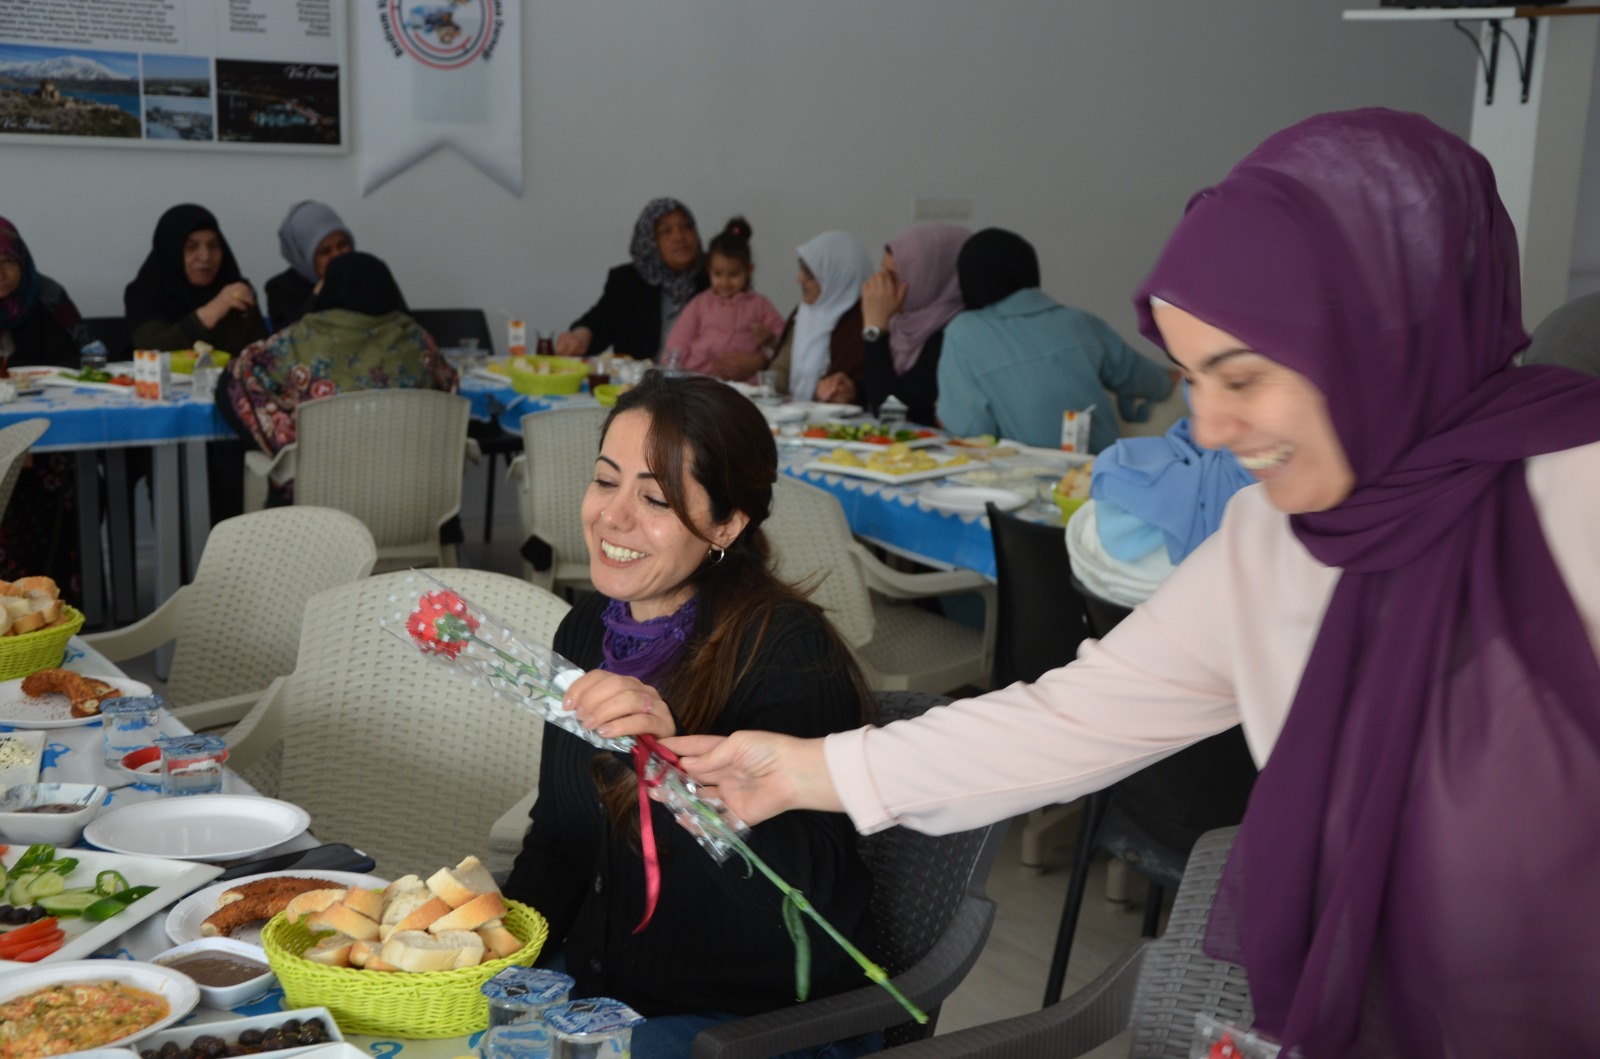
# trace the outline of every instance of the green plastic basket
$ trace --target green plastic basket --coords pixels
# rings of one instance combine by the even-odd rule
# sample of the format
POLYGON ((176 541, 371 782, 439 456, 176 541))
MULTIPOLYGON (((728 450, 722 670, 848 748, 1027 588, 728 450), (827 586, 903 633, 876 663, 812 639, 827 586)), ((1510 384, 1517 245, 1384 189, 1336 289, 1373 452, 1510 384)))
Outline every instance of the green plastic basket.
POLYGON ((507 899, 506 928, 525 945, 513 955, 469 968, 416 973, 379 971, 323 966, 301 956, 315 938, 301 923, 291 923, 280 913, 262 931, 261 940, 271 967, 285 992, 285 1008, 326 1006, 343 1032, 416 1039, 463 1037, 488 1027, 488 1006, 480 987, 497 973, 509 966, 532 966, 549 934, 547 921, 529 906, 507 899))
POLYGON ((67 605, 64 609, 66 620, 61 624, 14 636, 0 637, 0 680, 11 680, 27 676, 39 670, 59 666, 64 656, 68 640, 80 630, 86 618, 75 608, 67 605))

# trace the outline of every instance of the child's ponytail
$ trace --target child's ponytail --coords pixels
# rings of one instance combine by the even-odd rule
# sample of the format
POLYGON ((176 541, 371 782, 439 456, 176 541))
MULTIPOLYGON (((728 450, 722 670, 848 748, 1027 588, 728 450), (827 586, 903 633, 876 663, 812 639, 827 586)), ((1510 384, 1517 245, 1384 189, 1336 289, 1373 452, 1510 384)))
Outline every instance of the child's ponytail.
POLYGON ((752 230, 748 221, 742 216, 735 216, 728 221, 722 230, 710 242, 707 254, 717 254, 729 259, 739 261, 748 269, 753 266, 750 244, 752 230))

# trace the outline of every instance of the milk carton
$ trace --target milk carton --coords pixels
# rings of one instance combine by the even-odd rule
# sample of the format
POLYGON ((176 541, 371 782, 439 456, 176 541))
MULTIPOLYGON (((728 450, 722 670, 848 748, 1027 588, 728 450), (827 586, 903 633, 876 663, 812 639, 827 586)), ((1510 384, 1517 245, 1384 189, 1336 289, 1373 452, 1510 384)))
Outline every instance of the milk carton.
POLYGON ((1069 410, 1063 412, 1060 447, 1062 451, 1087 454, 1090 450, 1092 410, 1079 411, 1069 410))
POLYGON ((509 355, 513 357, 527 356, 526 338, 527 331, 525 321, 518 319, 509 319, 508 324, 508 338, 507 343, 509 355))
POLYGON ((134 389, 137 397, 164 401, 173 392, 171 354, 167 352, 148 350, 137 350, 134 355, 134 389))

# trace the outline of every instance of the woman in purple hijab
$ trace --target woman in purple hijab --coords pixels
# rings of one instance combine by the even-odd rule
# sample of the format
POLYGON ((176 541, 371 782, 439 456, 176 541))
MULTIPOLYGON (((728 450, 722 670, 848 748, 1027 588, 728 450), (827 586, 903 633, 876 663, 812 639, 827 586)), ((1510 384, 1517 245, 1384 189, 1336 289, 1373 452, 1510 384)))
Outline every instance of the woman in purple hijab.
POLYGON ((1370 110, 1317 116, 1268 139, 1217 186, 1197 195, 1136 299, 1146 335, 1166 349, 1192 385, 1197 442, 1231 450, 1261 483, 1236 493, 1220 531, 1197 549, 1151 599, 1070 667, 880 732, 834 735, 814 747, 755 733, 674 743, 747 821, 790 807, 845 809, 863 830, 894 823, 950 831, 1094 790, 1236 720, 1263 767, 1212 913, 1207 949, 1247 967, 1258 1025, 1307 1058, 1600 1055, 1600 1024, 1589 1011, 1600 988, 1600 918, 1589 913, 1600 845, 1600 419, 1600 383, 1557 368, 1512 366, 1523 345, 1516 239, 1487 162, 1458 138, 1416 115, 1370 110))

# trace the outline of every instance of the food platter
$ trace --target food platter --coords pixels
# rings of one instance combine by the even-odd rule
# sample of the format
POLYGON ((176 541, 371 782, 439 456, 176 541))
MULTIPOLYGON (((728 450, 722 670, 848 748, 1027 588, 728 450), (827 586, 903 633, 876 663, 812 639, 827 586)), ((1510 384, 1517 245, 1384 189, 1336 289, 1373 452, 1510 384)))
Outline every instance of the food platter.
MULTIPOLYGON (((176 944, 183 944, 203 937, 200 925, 216 910, 218 898, 226 891, 259 880, 272 878, 299 877, 321 879, 346 887, 377 889, 387 886, 391 880, 368 874, 336 871, 320 871, 312 869, 263 873, 227 880, 197 891, 177 903, 168 914, 165 925, 167 935, 176 944)), ((259 945, 259 928, 246 927, 230 935, 236 940, 259 945)))
POLYGON ((223 861, 254 855, 294 838, 306 830, 311 819, 304 809, 285 801, 245 795, 210 794, 139 802, 104 813, 85 828, 83 838, 97 847, 123 853, 186 860, 223 861))
MULTIPOLYGON (((860 452, 882 452, 890 447, 892 441, 869 441, 846 437, 825 437, 813 436, 811 432, 822 429, 837 428, 843 433, 856 433, 873 425, 869 423, 855 425, 831 423, 812 423, 798 440, 800 444, 811 447, 826 449, 842 448, 860 452)), ((919 431, 926 436, 907 437, 893 442, 913 449, 939 446, 946 443, 946 438, 935 430, 919 431)), ((901 433, 909 433, 920 428, 898 428, 901 433)))
POLYGON ((32 966, 7 963, 5 967, 25 969, 6 971, 0 978, 0 1003, 56 985, 113 981, 160 996, 168 1002, 169 1010, 165 1017, 100 1047, 125 1044, 149 1036, 187 1016, 198 1004, 200 997, 198 986, 187 976, 180 972, 148 963, 100 959, 96 960, 76 960, 32 966))
POLYGON ((46 737, 42 731, 0 732, 0 796, 12 785, 37 782, 42 762, 42 749, 46 737))
MULTIPOLYGON (((127 906, 123 912, 97 923, 78 917, 61 917, 58 922, 67 936, 61 948, 41 961, 41 965, 87 957, 120 936, 133 926, 165 908, 174 901, 222 873, 221 867, 160 858, 136 857, 85 849, 64 850, 61 855, 75 857, 79 863, 65 881, 68 887, 91 886, 102 871, 117 871, 133 886, 155 886, 153 892, 127 906)), ((9 867, 26 852, 25 846, 13 845, 0 861, 9 867)), ((29 964, 0 960, 0 979, 9 983, 10 972, 29 964)))
MULTIPOLYGON (((73 717, 71 713, 70 702, 66 694, 52 693, 41 696, 30 696, 22 691, 24 677, 0 683, 0 725, 26 729, 54 729, 84 726, 101 722, 100 716, 73 717)), ((113 684, 125 696, 148 696, 153 692, 149 685, 114 674, 81 674, 113 684)))
POLYGON ((920 495, 922 502, 933 509, 958 514, 972 513, 983 514, 987 503, 993 503, 1000 511, 1013 511, 1026 506, 1029 501, 1025 496, 1007 489, 960 485, 934 487, 920 495))
POLYGON ((886 484, 900 485, 933 480, 967 472, 981 465, 969 463, 898 474, 862 467, 849 466, 821 460, 814 460, 801 467, 802 472, 817 472, 862 478, 886 484))

